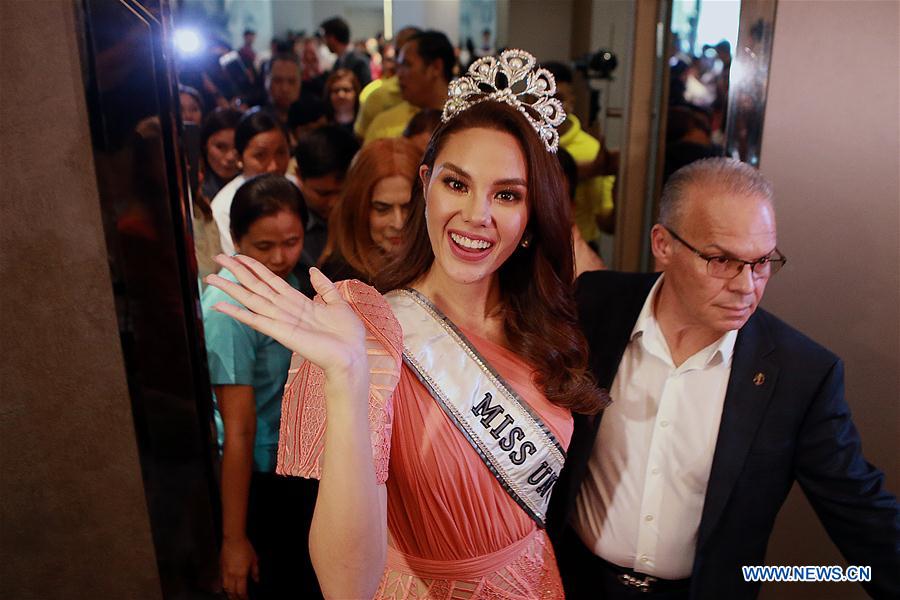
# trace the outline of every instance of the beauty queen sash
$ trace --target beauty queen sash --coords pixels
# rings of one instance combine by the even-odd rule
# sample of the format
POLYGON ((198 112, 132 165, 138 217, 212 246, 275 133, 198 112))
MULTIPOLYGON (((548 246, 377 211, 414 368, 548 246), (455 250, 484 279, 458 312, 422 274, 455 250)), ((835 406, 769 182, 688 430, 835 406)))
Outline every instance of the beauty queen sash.
POLYGON ((402 328, 404 341, 403 360, 430 392, 435 400, 469 442, 504 489, 541 528, 545 528, 545 520, 553 486, 557 480, 565 460, 565 451, 546 425, 527 403, 512 390, 449 319, 445 316, 424 296, 412 289, 392 291, 385 296, 402 328))

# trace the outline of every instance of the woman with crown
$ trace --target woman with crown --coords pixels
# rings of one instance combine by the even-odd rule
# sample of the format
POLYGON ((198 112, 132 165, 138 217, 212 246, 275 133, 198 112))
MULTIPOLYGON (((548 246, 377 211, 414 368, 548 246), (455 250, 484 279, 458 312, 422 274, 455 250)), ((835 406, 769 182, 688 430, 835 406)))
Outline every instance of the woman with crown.
POLYGON ((317 298, 311 302, 247 256, 216 259, 238 277, 241 286, 211 275, 208 282, 235 297, 246 309, 223 303, 218 309, 276 339, 296 352, 283 401, 278 472, 321 479, 309 540, 310 554, 326 598, 526 599, 564 596, 544 524, 551 491, 562 467, 573 428, 571 411, 595 413, 605 401, 587 373, 587 346, 577 327, 573 290, 573 258, 568 209, 555 152, 559 138, 555 128, 564 118, 552 76, 523 51, 507 50, 499 57, 482 57, 452 84, 442 123, 426 148, 415 191, 426 199, 407 222, 406 249, 376 282, 384 295, 356 281, 332 283, 317 270, 310 271, 317 298))

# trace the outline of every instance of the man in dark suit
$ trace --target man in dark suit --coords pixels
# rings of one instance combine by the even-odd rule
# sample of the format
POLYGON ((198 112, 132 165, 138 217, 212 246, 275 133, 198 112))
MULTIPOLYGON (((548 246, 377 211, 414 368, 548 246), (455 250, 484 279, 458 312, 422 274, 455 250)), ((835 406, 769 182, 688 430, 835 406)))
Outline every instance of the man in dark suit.
POLYGON ((862 584, 874 598, 900 598, 900 513, 896 499, 883 488, 883 474, 865 461, 844 395, 842 362, 832 353, 757 306, 768 281, 786 261, 777 249, 771 185, 754 169, 736 161, 716 157, 691 164, 673 175, 662 193, 659 222, 651 232, 652 251, 663 274, 587 273, 577 283, 580 320, 591 349, 591 367, 600 385, 610 390, 613 404, 597 417, 578 417, 565 469, 555 489, 548 526, 569 598, 741 599, 757 597, 760 583, 745 581, 741 566, 763 565, 766 547, 777 514, 794 481, 798 482, 833 540, 851 565, 871 566, 871 581, 862 584))
POLYGON ((331 72, 342 68, 350 70, 356 75, 361 88, 371 82, 371 72, 369 58, 355 51, 350 44, 350 31, 349 26, 345 20, 339 17, 334 17, 322 22, 319 32, 328 49, 338 57, 331 72))

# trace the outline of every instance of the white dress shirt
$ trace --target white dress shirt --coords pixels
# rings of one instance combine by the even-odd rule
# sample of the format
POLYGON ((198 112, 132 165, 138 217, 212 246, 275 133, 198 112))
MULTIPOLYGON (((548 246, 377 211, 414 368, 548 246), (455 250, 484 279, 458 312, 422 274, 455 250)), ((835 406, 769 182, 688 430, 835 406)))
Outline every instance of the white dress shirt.
POLYGON ((597 555, 614 564, 665 579, 682 579, 691 576, 697 537, 721 417, 737 332, 732 330, 676 367, 654 314, 654 301, 664 280, 661 276, 653 287, 636 322, 610 391, 613 402, 604 412, 581 491, 577 499, 573 525, 583 542, 597 555))
POLYGON ((212 201, 210 205, 213 216, 219 231, 221 247, 224 254, 231 256, 235 254, 235 249, 230 230, 230 211, 234 196, 239 187, 247 180, 243 175, 239 174, 224 186, 220 190, 212 201))
MULTIPOLYGON (((229 256, 235 255, 236 251, 230 228, 230 211, 236 191, 249 179, 242 174, 239 174, 224 186, 220 190, 210 204, 211 210, 219 232, 222 252, 229 256)), ((291 173, 284 176, 299 189, 298 179, 291 173)))

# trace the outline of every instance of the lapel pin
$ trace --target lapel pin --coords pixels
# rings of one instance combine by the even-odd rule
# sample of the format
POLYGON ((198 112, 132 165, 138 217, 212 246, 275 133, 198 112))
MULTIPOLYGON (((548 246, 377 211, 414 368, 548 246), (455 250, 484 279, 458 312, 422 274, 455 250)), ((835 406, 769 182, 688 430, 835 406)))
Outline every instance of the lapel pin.
POLYGON ((758 372, 753 378, 752 382, 753 380, 754 385, 758 386, 762 386, 765 382, 765 376, 762 372, 758 372))

